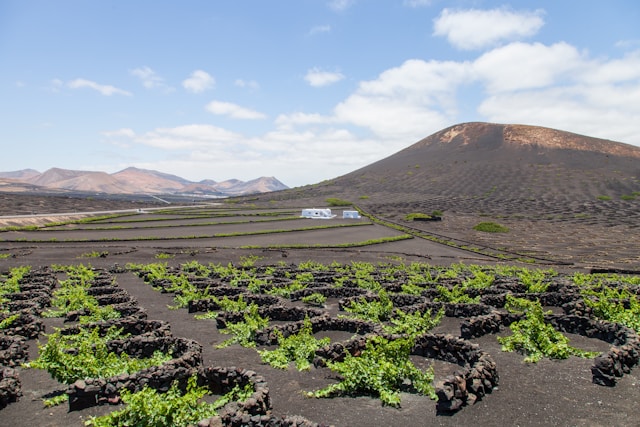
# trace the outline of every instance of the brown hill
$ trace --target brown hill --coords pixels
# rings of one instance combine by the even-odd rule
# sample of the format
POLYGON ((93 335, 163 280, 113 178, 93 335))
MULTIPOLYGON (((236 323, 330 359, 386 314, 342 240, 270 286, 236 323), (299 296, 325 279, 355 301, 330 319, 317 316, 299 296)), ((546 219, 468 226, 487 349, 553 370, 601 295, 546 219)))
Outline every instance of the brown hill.
POLYGON ((640 147, 583 136, 567 132, 532 126, 469 123, 451 127, 426 138, 392 156, 339 178, 341 184, 376 190, 375 181, 386 180, 391 181, 383 188, 396 191, 436 195, 482 197, 488 192, 501 194, 503 198, 532 198, 552 195, 574 199, 594 200, 599 195, 618 197, 638 190, 637 180, 640 175, 640 147))
POLYGON ((39 171, 32 169, 24 169, 19 171, 7 172, 0 172, 0 178, 14 179, 23 180, 31 178, 40 175, 39 171))
POLYGON ((28 169, 20 171, 0 173, 1 185, 0 191, 37 191, 41 193, 66 191, 73 192, 96 193, 129 195, 142 194, 183 194, 221 197, 281 190, 289 187, 272 177, 262 177, 246 182, 238 180, 230 180, 219 183, 211 180, 206 180, 196 183, 177 176, 152 170, 131 167, 110 175, 104 172, 70 170, 58 168, 52 168, 43 173, 28 169))
POLYGON ((104 172, 80 171, 68 170, 57 168, 52 168, 43 173, 28 180, 31 184, 52 189, 56 189, 83 192, 95 192, 115 194, 127 193, 126 187, 117 179, 111 175, 104 172))
POLYGON ((465 205, 469 211, 478 211, 483 202, 517 200, 535 202, 552 198, 569 202, 596 202, 600 197, 616 200, 640 191, 640 147, 541 127, 482 123, 465 123, 442 130, 386 158, 338 178, 288 193, 309 197, 334 194, 346 195, 362 204, 392 203, 430 199, 430 204, 465 205))
POLYGON ((129 193, 138 193, 143 192, 154 193, 170 193, 179 191, 190 182, 186 180, 176 176, 155 171, 131 167, 115 173, 112 176, 122 183, 125 188, 129 189, 129 193))
POLYGON ((483 123, 464 123, 442 130, 384 159, 340 177, 315 185, 262 196, 261 199, 277 199, 283 202, 319 206, 329 198, 340 198, 349 201, 382 218, 409 225, 405 218, 408 213, 430 213, 435 210, 444 211, 444 219, 441 223, 412 224, 440 235, 467 240, 473 244, 506 247, 525 253, 536 254, 572 262, 578 258, 586 262, 615 258, 616 262, 640 264, 640 239, 636 230, 640 224, 640 147, 542 127, 483 123), (511 228, 509 233, 479 233, 472 228, 482 221, 498 222, 511 228))

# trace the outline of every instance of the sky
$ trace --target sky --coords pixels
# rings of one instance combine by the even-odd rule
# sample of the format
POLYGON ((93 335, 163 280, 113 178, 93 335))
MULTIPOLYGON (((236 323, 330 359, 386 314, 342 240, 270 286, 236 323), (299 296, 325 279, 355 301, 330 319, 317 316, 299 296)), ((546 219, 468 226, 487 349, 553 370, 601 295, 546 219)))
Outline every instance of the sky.
POLYGON ((275 177, 290 187, 312 184, 344 175, 393 154, 442 129, 462 122, 479 121, 544 126, 640 146, 640 3, 636 0, 581 1, 405 0, 0 0, 0 172, 31 168, 43 172, 52 167, 113 173, 131 166, 174 174, 193 181, 275 177))

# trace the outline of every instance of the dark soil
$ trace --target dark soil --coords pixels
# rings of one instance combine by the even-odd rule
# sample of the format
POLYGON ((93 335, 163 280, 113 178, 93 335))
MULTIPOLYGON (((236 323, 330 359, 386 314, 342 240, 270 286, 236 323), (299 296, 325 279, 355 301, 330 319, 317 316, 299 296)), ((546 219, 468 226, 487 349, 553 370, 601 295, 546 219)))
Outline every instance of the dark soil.
MULTIPOLYGON (((223 350, 213 347, 228 337, 219 332, 214 321, 197 321, 185 309, 168 310, 173 296, 155 291, 131 272, 115 274, 117 285, 130 293, 147 312, 149 319, 161 319, 170 323, 173 335, 195 339, 204 347, 204 365, 233 366, 254 370, 267 379, 274 416, 300 415, 314 422, 339 426, 464 425, 492 426, 501 425, 634 426, 640 419, 640 376, 638 368, 623 376, 614 387, 598 386, 591 381, 591 360, 573 357, 560 361, 545 359, 535 364, 524 364, 522 355, 502 352, 494 334, 471 340, 494 358, 500 377, 499 387, 473 405, 451 415, 437 415, 435 402, 423 396, 403 392, 401 408, 384 407, 379 400, 368 396, 309 399, 301 392, 318 389, 335 381, 333 374, 325 367, 306 372, 274 369, 262 363, 255 350, 234 345, 223 350)), ((67 226, 58 231, 0 232, 0 254, 11 254, 0 260, 0 273, 19 265, 43 266, 84 263, 107 269, 117 264, 157 262, 158 253, 173 255, 167 262, 173 266, 197 259, 201 264, 238 262, 249 256, 257 256, 262 265, 293 264, 313 260, 323 263, 361 261, 374 263, 415 262, 443 265, 459 262, 468 264, 497 263, 495 258, 418 239, 351 248, 266 249, 265 245, 303 243, 335 244, 396 235, 401 232, 375 225, 347 228, 232 237, 166 240, 121 240, 141 236, 144 223, 130 224, 131 229, 107 231, 81 230, 82 226, 67 226), (91 251, 106 252, 105 257, 85 257, 91 251), (102 233, 114 237, 114 241, 96 240, 102 233), (258 245, 258 249, 245 249, 242 245, 258 245)), ((506 246, 511 250, 530 250, 551 261, 536 266, 566 272, 585 271, 595 266, 637 269, 639 265, 637 238, 628 234, 629 226, 622 223, 609 227, 602 222, 582 226, 572 219, 553 222, 507 219, 501 221, 515 231, 504 237, 472 233, 467 226, 481 217, 446 212, 442 222, 418 224, 426 230, 469 240, 478 245, 506 246), (556 233, 575 236, 576 243, 558 240, 556 233), (607 246, 617 231, 620 245, 607 246)), ((41 399, 66 388, 42 371, 19 369, 23 396, 0 411, 0 424, 10 426, 56 426, 79 425, 90 416, 110 412, 114 406, 99 406, 69 413, 66 405, 44 409, 41 399)), ((278 229, 320 225, 311 220, 289 221, 262 226, 238 222, 235 226, 193 225, 194 220, 188 220, 191 228, 157 228, 148 235, 184 235, 202 234, 210 236, 223 230, 278 229)), ((399 221, 399 212, 424 211, 431 207, 421 202, 409 202, 401 210, 376 204, 371 210, 399 221)), ((412 357, 421 368, 434 363, 437 381, 459 369, 455 364, 412 357)), ((610 344, 571 334, 572 344, 582 348, 605 352, 610 344)), ((434 331, 459 335, 460 319, 446 318, 434 331)), ((47 333, 61 323, 54 319, 46 321, 47 333)), ((32 359, 37 353, 37 341, 29 342, 32 359)), ((297 213, 304 204, 285 209, 297 213)), ((61 201, 57 212, 68 212, 61 201)), ((186 219, 173 219, 173 225, 179 225, 186 219)), ((84 210, 91 208, 85 200, 84 210)), ((337 314, 333 305, 331 315, 337 314)))

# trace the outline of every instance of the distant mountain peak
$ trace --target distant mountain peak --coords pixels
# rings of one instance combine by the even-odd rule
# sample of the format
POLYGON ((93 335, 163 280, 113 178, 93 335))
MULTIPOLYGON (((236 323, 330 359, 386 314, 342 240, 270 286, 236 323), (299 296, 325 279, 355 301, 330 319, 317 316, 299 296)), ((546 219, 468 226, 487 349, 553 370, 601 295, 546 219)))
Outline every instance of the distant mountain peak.
POLYGON ((215 196, 220 197, 236 195, 260 193, 287 189, 288 187, 273 178, 259 178, 245 183, 236 179, 231 179, 219 184, 212 180, 204 180, 198 183, 193 182, 178 176, 157 171, 132 167, 127 168, 112 174, 104 172, 69 170, 56 167, 52 167, 43 173, 30 169, 12 172, 0 172, 0 178, 9 179, 18 182, 26 183, 39 187, 44 191, 48 189, 115 194, 200 194, 204 196, 215 196))

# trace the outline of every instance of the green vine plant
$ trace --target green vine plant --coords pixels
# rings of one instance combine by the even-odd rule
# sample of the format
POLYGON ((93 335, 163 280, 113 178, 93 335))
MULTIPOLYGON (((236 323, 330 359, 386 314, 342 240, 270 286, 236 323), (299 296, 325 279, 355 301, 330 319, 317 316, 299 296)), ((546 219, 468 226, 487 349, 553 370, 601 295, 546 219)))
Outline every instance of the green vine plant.
POLYGON ((81 310, 85 310, 88 314, 80 316, 80 323, 87 323, 120 318, 120 313, 111 306, 100 306, 95 298, 87 294, 85 287, 81 286, 67 285, 66 284, 54 292, 54 297, 51 303, 56 309, 47 310, 41 314, 44 318, 58 317, 62 317, 71 312, 81 310))
POLYGON ((495 280, 495 276, 489 273, 485 272, 476 267, 472 270, 474 270, 473 277, 467 279, 462 282, 462 287, 465 289, 484 289, 488 288, 493 284, 495 280))
POLYGON ((361 297, 354 301, 351 301, 348 306, 344 306, 344 310, 350 313, 355 317, 364 320, 378 322, 389 320, 390 317, 393 312, 393 304, 387 292, 382 289, 378 294, 378 299, 370 301, 363 297, 361 297))
POLYGON ((16 293, 20 292, 20 285, 21 281, 31 270, 31 266, 23 266, 11 268, 6 276, 0 276, 0 295, 5 294, 12 293, 16 293))
POLYGON ((555 359, 566 359, 573 355, 578 357, 587 358, 596 357, 600 353, 586 351, 570 346, 568 338, 544 321, 544 315, 552 313, 550 311, 544 312, 539 301, 531 301, 521 298, 517 298, 507 294, 505 307, 510 313, 525 314, 524 319, 511 323, 510 328, 512 335, 504 337, 497 337, 498 341, 502 346, 502 350, 509 352, 517 351, 526 355, 524 362, 531 363, 536 363, 544 357, 555 359))
POLYGON ((272 295, 280 296, 286 298, 290 298, 291 293, 301 290, 306 289, 309 283, 313 282, 313 274, 310 272, 305 272, 301 273, 298 273, 292 281, 284 286, 274 286, 265 293, 272 295))
POLYGON ((120 317, 120 312, 116 311, 112 306, 100 306, 96 298, 88 294, 87 290, 91 285, 95 278, 95 273, 90 266, 81 265, 75 266, 56 266, 56 270, 66 272, 68 276, 66 280, 59 281, 60 287, 54 291, 51 304, 54 308, 46 311, 42 313, 42 317, 48 318, 55 317, 62 317, 71 312, 83 310, 88 314, 80 316, 80 323, 88 323, 107 320, 116 319, 120 317))
POLYGON ((56 380, 66 384, 70 384, 79 379, 94 378, 104 378, 126 373, 133 373, 154 366, 159 366, 172 358, 171 354, 166 354, 156 350, 151 358, 134 358, 124 353, 118 354, 108 351, 107 342, 114 339, 123 338, 121 330, 111 327, 104 336, 100 336, 98 327, 92 330, 82 329, 76 335, 64 335, 58 330, 51 334, 47 335, 47 343, 43 345, 39 344, 39 354, 38 358, 23 365, 25 367, 45 370, 56 380))
POLYGON ((302 302, 308 305, 319 307, 323 307, 326 302, 327 298, 326 296, 320 293, 316 292, 313 293, 308 295, 301 298, 302 302))
POLYGON ((69 395, 65 392, 66 393, 58 394, 58 395, 48 399, 44 399, 43 402, 44 407, 49 408, 61 405, 62 404, 68 402, 69 398, 69 395))
POLYGON ((480 296, 472 297, 467 294, 465 286, 462 284, 456 284, 450 289, 445 286, 437 285, 436 288, 439 294, 433 301, 440 302, 444 302, 458 304, 478 304, 480 301, 480 296))
POLYGON ((193 375, 188 380, 186 390, 182 393, 176 380, 165 394, 146 386, 141 391, 133 393, 125 389, 120 394, 122 401, 126 404, 125 408, 100 417, 92 417, 85 422, 85 426, 102 427, 144 426, 149 427, 185 427, 198 424, 198 422, 217 415, 217 411, 229 402, 236 401, 242 402, 250 397, 253 392, 251 384, 247 384, 243 389, 237 386, 210 404, 202 400, 208 393, 207 387, 197 387, 197 376, 193 375))
POLYGON ((619 323, 640 332, 640 301, 637 295, 626 288, 614 288, 604 285, 600 291, 586 289, 582 291, 585 304, 592 309, 593 315, 598 318, 612 322, 619 323))
POLYGON ((549 286, 547 279, 558 274, 554 270, 526 269, 522 268, 517 271, 516 275, 520 281, 526 288, 528 293, 535 293, 546 292, 549 286))
POLYGON ((435 390, 432 383, 434 378, 433 367, 425 371, 418 369, 411 361, 409 357, 415 341, 409 337, 390 341, 380 336, 375 336, 367 342, 366 347, 359 356, 354 356, 348 353, 342 362, 327 361, 327 366, 339 375, 341 379, 339 383, 332 384, 322 389, 305 393, 309 397, 325 398, 343 395, 372 395, 380 398, 383 404, 392 406, 399 407, 401 402, 400 391, 405 388, 406 382, 411 385, 405 389, 436 399, 435 390))
POLYGON ((275 331, 278 342, 278 348, 274 350, 258 350, 262 360, 264 362, 275 368, 282 369, 287 369, 290 363, 294 362, 298 371, 309 370, 315 355, 316 350, 329 344, 331 339, 327 337, 318 340, 314 337, 311 322, 308 317, 305 317, 302 329, 297 333, 286 337, 278 330, 275 331))
POLYGON ((243 316, 243 321, 232 323, 227 323, 225 329, 220 330, 220 333, 225 334, 232 334, 233 337, 217 345, 216 348, 224 348, 234 344, 238 344, 244 347, 255 347, 255 335, 257 330, 264 328, 268 325, 269 319, 259 315, 259 308, 255 303, 251 303, 247 308, 243 316))
POLYGON ((0 321, 0 330, 6 329, 10 328, 13 323, 20 317, 20 313, 16 313, 18 314, 10 315, 0 321))
POLYGON ((391 318, 390 321, 393 325, 383 325, 383 329, 390 334, 404 334, 414 338, 419 335, 427 332, 440 324, 441 319, 444 315, 444 308, 442 308, 432 317, 432 310, 429 309, 422 313, 418 312, 412 313, 406 313, 402 310, 396 309, 395 317, 391 318))
POLYGON ((194 316, 197 320, 212 319, 217 318, 219 312, 220 311, 227 312, 243 312, 248 308, 249 304, 244 300, 244 297, 241 293, 236 300, 230 298, 226 296, 219 298, 214 296, 210 297, 213 302, 220 307, 220 310, 218 311, 210 311, 206 313, 194 316))

